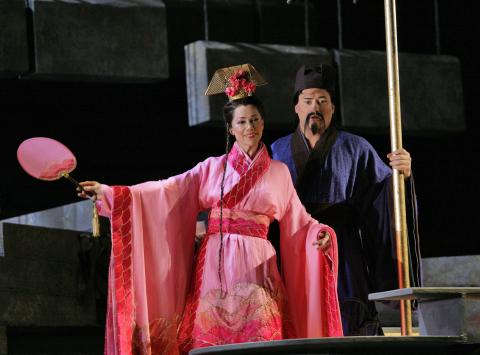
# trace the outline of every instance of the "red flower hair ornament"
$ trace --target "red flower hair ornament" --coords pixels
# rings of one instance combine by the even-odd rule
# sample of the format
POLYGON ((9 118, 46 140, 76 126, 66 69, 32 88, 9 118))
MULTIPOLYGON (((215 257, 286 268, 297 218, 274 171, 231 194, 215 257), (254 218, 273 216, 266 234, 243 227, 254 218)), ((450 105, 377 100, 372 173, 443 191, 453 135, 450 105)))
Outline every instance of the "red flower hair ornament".
POLYGON ((235 71, 233 75, 229 79, 227 84, 231 85, 226 87, 225 92, 231 100, 242 97, 250 96, 254 93, 256 89, 256 85, 250 80, 249 73, 241 69, 235 71))
POLYGON ((257 86, 266 84, 267 83, 251 64, 245 64, 219 69, 215 72, 207 89, 204 95, 212 95, 222 93, 226 94, 230 101, 250 96, 254 94, 257 86))

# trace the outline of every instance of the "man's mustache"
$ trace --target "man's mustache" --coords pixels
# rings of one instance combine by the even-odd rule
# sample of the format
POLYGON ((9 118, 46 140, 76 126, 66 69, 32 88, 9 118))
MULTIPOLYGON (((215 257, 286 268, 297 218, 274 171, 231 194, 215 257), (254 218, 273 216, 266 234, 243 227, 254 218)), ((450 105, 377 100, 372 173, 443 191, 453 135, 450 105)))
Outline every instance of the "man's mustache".
POLYGON ((307 122, 312 116, 317 116, 321 119, 322 119, 323 121, 324 117, 322 113, 318 111, 316 111, 308 113, 306 118, 307 122))

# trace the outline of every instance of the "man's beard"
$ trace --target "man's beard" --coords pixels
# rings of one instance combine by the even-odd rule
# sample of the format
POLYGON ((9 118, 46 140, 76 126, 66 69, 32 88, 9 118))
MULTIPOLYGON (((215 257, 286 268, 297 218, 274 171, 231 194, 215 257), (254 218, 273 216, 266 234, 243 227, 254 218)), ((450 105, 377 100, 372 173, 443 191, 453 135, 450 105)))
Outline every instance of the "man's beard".
POLYGON ((322 120, 324 120, 324 118, 322 113, 317 111, 318 112, 311 112, 307 115, 305 123, 305 127, 306 126, 308 125, 312 133, 315 135, 319 132, 319 127, 317 123, 313 121, 312 122, 309 126, 308 124, 312 116, 316 116, 318 117, 322 120))

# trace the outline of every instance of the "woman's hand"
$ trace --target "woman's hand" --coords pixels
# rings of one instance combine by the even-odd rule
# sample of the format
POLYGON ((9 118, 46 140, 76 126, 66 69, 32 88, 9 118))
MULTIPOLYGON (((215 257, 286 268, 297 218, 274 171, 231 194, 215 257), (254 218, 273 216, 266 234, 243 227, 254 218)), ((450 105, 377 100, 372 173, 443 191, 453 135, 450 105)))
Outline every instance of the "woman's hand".
POLYGON ((316 246, 317 250, 327 251, 331 246, 331 238, 328 232, 326 231, 321 231, 318 235, 316 241, 311 244, 315 246, 316 246))
POLYGON ((397 169, 401 173, 407 178, 411 176, 411 158, 409 152, 402 148, 388 154, 387 157, 390 161, 390 166, 395 169, 397 169))
POLYGON ((95 181, 86 181, 78 183, 82 186, 83 190, 82 191, 79 187, 77 188, 78 196, 82 198, 87 198, 95 200, 101 200, 103 199, 103 195, 102 186, 99 182, 95 181))

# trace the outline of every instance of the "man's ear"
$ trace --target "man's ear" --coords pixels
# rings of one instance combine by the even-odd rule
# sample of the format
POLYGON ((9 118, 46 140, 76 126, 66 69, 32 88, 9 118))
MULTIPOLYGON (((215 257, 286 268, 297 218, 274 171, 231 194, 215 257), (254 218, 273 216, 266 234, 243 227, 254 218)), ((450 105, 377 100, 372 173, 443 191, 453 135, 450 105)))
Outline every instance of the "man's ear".
POLYGON ((296 105, 295 103, 294 110, 297 115, 297 117, 299 117, 298 114, 298 102, 296 105))
POLYGON ((335 106, 332 102, 332 114, 335 113, 335 106))

